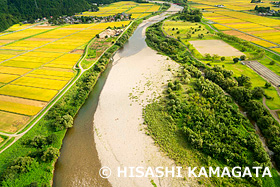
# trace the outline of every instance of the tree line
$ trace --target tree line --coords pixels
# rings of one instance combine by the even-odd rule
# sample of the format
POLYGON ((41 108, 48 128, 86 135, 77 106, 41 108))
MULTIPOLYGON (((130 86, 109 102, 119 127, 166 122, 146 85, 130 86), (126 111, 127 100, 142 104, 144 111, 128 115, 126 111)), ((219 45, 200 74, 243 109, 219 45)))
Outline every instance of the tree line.
MULTIPOLYGON (((101 4, 108 4, 120 1, 122 0, 0 0, 0 31, 6 30, 8 28, 12 25, 19 22, 23 21, 34 22, 34 20, 40 18, 40 19, 44 17, 49 18, 52 16, 56 18, 63 15, 67 15, 70 16, 83 11, 94 8, 96 9, 96 5, 99 6, 101 4)), ((140 0, 135 0, 136 2, 139 1, 140 3, 140 0)))
POLYGON ((224 86, 223 83, 227 79, 232 79, 232 75, 225 78, 224 74, 220 72, 227 71, 220 67, 216 67, 210 70, 206 70, 205 78, 211 80, 219 85, 230 94, 235 101, 246 111, 250 118, 256 122, 262 133, 267 140, 268 146, 274 153, 273 157, 278 167, 280 167, 280 126, 278 122, 274 119, 268 110, 264 107, 262 103, 257 100, 265 96, 263 89, 259 87, 255 87, 254 90, 250 89, 251 85, 250 78, 243 75, 236 78, 238 83, 230 85, 224 86), (219 78, 216 77, 219 76, 219 78))
MULTIPOLYGON (((115 51, 116 51, 120 48, 120 44, 115 44, 105 53, 103 55, 93 67, 84 73, 81 77, 55 105, 50 109, 37 126, 39 129, 32 133, 26 135, 16 143, 17 145, 16 153, 6 157, 5 167, 6 169, 0 173, 0 186, 14 186, 15 182, 20 182, 21 185, 27 184, 27 186, 49 186, 49 183, 42 183, 42 179, 40 177, 51 174, 51 170, 45 170, 43 171, 39 168, 47 164, 51 165, 55 162, 59 155, 59 149, 56 147, 61 147, 63 137, 67 129, 72 127, 74 121, 73 119, 87 98, 94 86, 99 76, 105 69, 115 51), (39 179, 35 181, 27 181, 23 176, 29 173, 40 170, 40 172, 40 173, 35 174, 39 176, 32 177, 39 179), (60 138, 61 142, 57 142, 60 138)), ((120 39, 124 44, 132 34, 134 29, 142 22, 138 21, 133 24, 120 39)))
MULTIPOLYGON (((256 100, 262 98, 264 94, 262 88, 257 87, 252 90, 250 81, 247 76, 242 75, 233 79, 233 72, 216 66, 212 69, 193 58, 184 48, 184 46, 174 39, 165 37, 161 29, 162 22, 153 25, 148 28, 146 32, 148 45, 153 48, 167 55, 176 61, 184 65, 184 71, 198 79, 195 85, 204 98, 200 98, 198 94, 188 98, 188 101, 180 101, 174 92, 180 88, 179 83, 170 83, 167 91, 169 100, 169 113, 179 125, 185 128, 186 137, 192 144, 197 149, 201 150, 215 158, 223 160, 227 164, 247 164, 251 166, 270 165, 270 158, 263 148, 258 137, 255 134, 248 131, 247 136, 240 139, 237 137, 244 135, 238 126, 249 127, 253 133, 252 125, 249 122, 238 110, 233 108, 230 101, 234 100, 245 109, 250 118, 256 121, 262 132, 268 141, 269 147, 274 153, 274 159, 279 167, 280 166, 279 153, 279 131, 279 125, 276 121, 260 102, 256 100), (251 163, 246 155, 250 149, 254 154, 254 161, 251 163), (233 97, 224 96, 224 91, 230 94, 233 97), (168 46, 163 43, 168 41, 168 46), (204 73, 205 78, 201 77, 204 73), (234 147, 239 148, 236 151, 234 147), (231 140, 229 143, 227 139, 231 140)), ((257 180, 252 182, 259 187, 261 185, 261 181, 257 180)), ((181 80, 188 82, 189 76, 184 76, 181 80)), ((188 93, 194 92, 191 88, 188 93)), ((253 46, 247 45, 250 49, 253 46)))

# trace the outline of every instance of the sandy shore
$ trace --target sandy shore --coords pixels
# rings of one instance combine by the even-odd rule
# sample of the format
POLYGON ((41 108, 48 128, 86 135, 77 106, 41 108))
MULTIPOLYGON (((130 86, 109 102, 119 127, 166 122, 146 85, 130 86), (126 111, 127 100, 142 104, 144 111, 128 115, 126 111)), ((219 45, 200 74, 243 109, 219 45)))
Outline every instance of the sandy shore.
MULTIPOLYGON (((154 143, 154 141, 150 136, 146 135, 147 130, 143 122, 143 109, 145 105, 160 97, 165 86, 167 86, 167 81, 173 77, 172 72, 167 68, 175 69, 180 68, 178 64, 170 60, 165 56, 160 55, 155 51, 145 46, 141 51, 133 55, 122 58, 118 52, 114 57, 114 63, 106 82, 100 95, 99 102, 94 117, 94 137, 99 158, 102 166, 106 166, 110 168, 112 173, 108 181, 114 186, 123 186, 127 187, 142 186, 153 186, 151 179, 155 182, 157 186, 188 186, 190 180, 186 181, 181 178, 155 178, 143 177, 139 178, 121 177, 117 177, 117 168, 141 166, 145 168, 150 167, 170 167, 175 166, 174 161, 165 156, 154 143)), ((132 48, 143 43, 143 38, 142 41, 136 41, 136 43, 130 43, 129 48, 132 48)), ((142 37, 144 37, 145 28, 142 31, 142 37)), ((146 24, 146 21, 143 21, 142 26, 146 24)), ((172 5, 171 10, 175 9, 172 5)))
MULTIPOLYGON (((121 58, 117 55, 115 57, 115 62, 100 96, 99 103, 94 117, 95 133, 95 140, 98 153, 102 166, 107 166, 111 168, 112 172, 109 182, 114 186, 152 186, 150 178, 117 178, 117 167, 132 167, 141 166, 145 167, 170 166, 175 166, 172 160, 163 155, 155 144, 152 138, 144 133, 147 131, 144 128, 142 115, 143 107, 161 94, 167 81, 172 78, 172 74, 168 69, 169 66, 176 69, 179 65, 163 56, 159 55, 153 50, 147 47, 138 53, 132 56, 121 58)), ((187 182, 182 179, 163 178, 159 179, 153 179, 158 186, 181 186, 187 182)))

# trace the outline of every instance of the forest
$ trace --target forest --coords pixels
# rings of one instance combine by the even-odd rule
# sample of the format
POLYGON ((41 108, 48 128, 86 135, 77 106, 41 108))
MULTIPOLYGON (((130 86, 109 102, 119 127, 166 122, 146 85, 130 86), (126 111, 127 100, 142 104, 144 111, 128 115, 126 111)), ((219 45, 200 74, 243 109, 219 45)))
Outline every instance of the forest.
MULTIPOLYGON (((8 28, 12 25, 21 21, 28 21, 32 23, 36 19, 45 17, 48 18, 51 16, 56 17, 64 15, 73 15, 80 12, 87 10, 96 6, 92 4, 95 3, 98 5, 103 4, 108 4, 119 1, 121 0, 0 0, 0 31, 6 30, 8 28)), ((134 0, 137 2, 142 2, 139 0, 134 0)))
POLYGON ((86 0, 1 0, 0 5, 0 32, 6 29, 13 24, 17 23, 20 21, 24 21, 26 20, 32 22, 36 19, 45 17, 65 15, 72 15, 78 12, 80 12, 90 8, 91 7, 90 3, 86 0))

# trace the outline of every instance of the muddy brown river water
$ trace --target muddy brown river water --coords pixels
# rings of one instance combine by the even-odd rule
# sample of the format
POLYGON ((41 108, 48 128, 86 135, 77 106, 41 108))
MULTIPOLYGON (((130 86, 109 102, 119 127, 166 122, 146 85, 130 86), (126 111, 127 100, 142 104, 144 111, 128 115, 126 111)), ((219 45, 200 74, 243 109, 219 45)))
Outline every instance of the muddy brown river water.
MULTIPOLYGON (((99 96, 105 83, 113 63, 111 62, 98 80, 95 86, 84 105, 80 110, 75 119, 73 128, 68 130, 62 144, 61 154, 55 166, 55 169, 53 181, 53 186, 58 187, 90 186, 100 186, 104 187, 111 186, 107 179, 104 179, 99 176, 99 170, 101 165, 95 145, 94 136, 94 114, 98 105, 99 96)), ((150 18, 145 24, 137 28, 132 36, 122 49, 117 52, 120 57, 126 57, 137 53, 147 46, 145 42, 145 36, 142 35, 143 29, 152 24, 160 21, 164 19, 166 15, 159 16, 150 18)))

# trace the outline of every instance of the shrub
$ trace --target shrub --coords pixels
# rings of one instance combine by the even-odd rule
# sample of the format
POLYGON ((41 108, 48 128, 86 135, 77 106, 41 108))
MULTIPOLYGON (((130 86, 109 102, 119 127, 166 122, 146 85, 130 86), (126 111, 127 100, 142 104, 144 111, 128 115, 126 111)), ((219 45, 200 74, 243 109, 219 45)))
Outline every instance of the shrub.
POLYGON ((252 97, 256 99, 261 99, 263 96, 265 92, 264 91, 261 87, 255 87, 252 91, 252 97))
POLYGON ((272 61, 271 60, 270 65, 274 65, 275 63, 275 61, 272 61))
POLYGON ((239 58, 235 57, 237 58, 233 58, 233 62, 236 63, 239 61, 239 58))
POLYGON ((245 60, 246 58, 246 56, 245 55, 241 55, 240 58, 241 60, 245 60))
POLYGON ((265 88, 269 89, 267 88, 271 87, 271 83, 267 82, 265 84, 265 88))
POLYGON ((43 153, 42 158, 41 156, 42 161, 46 162, 50 162, 58 158, 59 154, 59 150, 56 148, 50 147, 46 149, 43 153))

